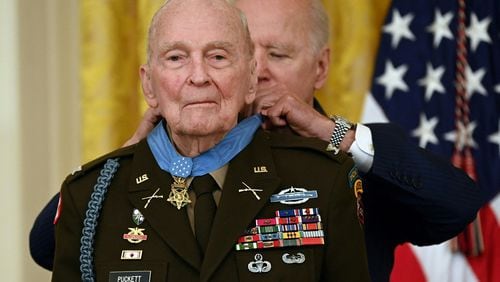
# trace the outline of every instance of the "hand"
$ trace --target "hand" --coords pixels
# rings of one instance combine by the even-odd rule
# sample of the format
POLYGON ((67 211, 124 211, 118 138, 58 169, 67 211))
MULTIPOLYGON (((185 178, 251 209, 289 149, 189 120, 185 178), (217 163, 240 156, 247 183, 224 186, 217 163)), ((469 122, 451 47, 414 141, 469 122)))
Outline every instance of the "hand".
POLYGON ((266 109, 275 104, 278 99, 286 93, 286 89, 284 87, 277 86, 265 89, 258 89, 255 99, 252 104, 245 106, 240 113, 244 117, 250 117, 250 116, 261 112, 262 109, 266 109))
POLYGON ((258 95, 254 104, 254 110, 260 113, 264 116, 268 118, 262 126, 266 129, 270 129, 274 127, 290 126, 295 132, 304 137, 314 137, 328 142, 335 124, 333 121, 319 113, 309 104, 303 101, 297 96, 281 87, 277 87, 266 93, 258 95))
POLYGON ((280 84, 275 86, 263 89, 261 88, 258 89, 255 99, 252 105, 252 114, 259 113, 263 110, 271 107, 276 104, 279 99, 284 96, 289 95, 295 96, 295 94, 288 90, 285 86, 280 84))
POLYGON ((159 108, 148 108, 143 117, 138 127, 131 138, 124 143, 123 147, 135 144, 147 136, 161 119, 161 114, 160 116, 159 108))

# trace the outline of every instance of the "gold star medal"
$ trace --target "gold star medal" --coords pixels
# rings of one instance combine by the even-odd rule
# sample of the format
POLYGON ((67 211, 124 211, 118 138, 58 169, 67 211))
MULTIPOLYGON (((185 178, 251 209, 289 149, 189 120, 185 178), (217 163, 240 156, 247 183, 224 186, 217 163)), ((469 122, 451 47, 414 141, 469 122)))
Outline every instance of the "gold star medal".
POLYGON ((185 178, 173 176, 174 180, 174 184, 173 182, 171 186, 171 191, 167 200, 169 202, 173 205, 179 210, 183 207, 190 203, 191 203, 189 196, 185 178))

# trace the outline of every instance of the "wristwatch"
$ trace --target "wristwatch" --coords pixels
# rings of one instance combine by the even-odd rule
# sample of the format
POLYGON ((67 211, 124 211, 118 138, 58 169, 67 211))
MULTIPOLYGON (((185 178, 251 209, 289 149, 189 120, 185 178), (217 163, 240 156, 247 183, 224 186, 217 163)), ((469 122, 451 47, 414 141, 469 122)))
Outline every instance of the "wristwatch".
POLYGON ((347 132, 349 130, 355 127, 355 125, 346 119, 342 117, 334 115, 330 118, 335 122, 335 126, 333 130, 332 134, 330 138, 330 142, 325 150, 329 151, 333 151, 336 156, 340 150, 340 144, 347 132))

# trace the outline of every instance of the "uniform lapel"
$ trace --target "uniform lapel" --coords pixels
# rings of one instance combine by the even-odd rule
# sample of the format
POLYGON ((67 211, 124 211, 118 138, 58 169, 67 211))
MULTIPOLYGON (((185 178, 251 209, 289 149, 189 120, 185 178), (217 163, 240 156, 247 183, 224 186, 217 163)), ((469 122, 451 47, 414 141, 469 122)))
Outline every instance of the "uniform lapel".
POLYGON ((221 199, 213 225, 210 240, 203 263, 201 273, 201 281, 207 281, 223 260, 224 258, 235 246, 237 238, 243 234, 245 230, 252 222, 257 214, 268 201, 270 197, 277 188, 281 180, 277 177, 271 152, 268 136, 259 130, 251 144, 230 162, 225 182, 221 199), (239 192, 239 189, 247 188, 242 182, 254 189, 263 189, 255 193, 261 198, 259 201, 251 191, 239 192))
POLYGON ((200 271, 201 263, 201 254, 190 226, 185 207, 179 210, 167 201, 173 179, 169 174, 161 170, 157 164, 146 141, 142 141, 138 146, 134 159, 130 184, 129 185, 129 199, 134 206, 139 209, 151 226, 172 249, 183 259, 196 269, 200 271), (151 200, 146 209, 145 206, 148 200, 143 200, 143 198, 152 196, 159 187, 160 189, 155 196, 163 196, 163 198, 156 198, 151 200))

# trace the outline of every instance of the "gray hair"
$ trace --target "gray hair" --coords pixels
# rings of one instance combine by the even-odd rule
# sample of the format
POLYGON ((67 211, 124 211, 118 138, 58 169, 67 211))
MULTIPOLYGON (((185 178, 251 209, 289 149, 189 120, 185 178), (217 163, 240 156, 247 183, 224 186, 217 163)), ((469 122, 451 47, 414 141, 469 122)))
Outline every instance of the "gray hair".
MULTIPOLYGON (((319 52, 324 46, 328 44, 330 31, 329 18, 323 4, 321 0, 310 0, 309 11, 310 27, 311 30, 310 35, 310 41, 313 52, 319 52)), ((239 0, 225 0, 229 3, 235 5, 239 0)))
POLYGON ((321 0, 312 0, 311 3, 310 17, 311 19, 311 40, 312 46, 314 51, 319 52, 324 46, 328 44, 330 31, 329 18, 324 7, 321 0))
MULTIPOLYGON (((162 13, 166 9, 167 5, 173 1, 170 0, 166 0, 162 5, 155 13, 151 20, 150 25, 148 30, 147 53, 147 60, 148 64, 150 63, 152 54, 152 50, 151 46, 152 44, 152 40, 156 32, 158 26, 158 22, 160 18, 162 13)), ((234 6, 234 0, 224 0, 239 13, 239 18, 243 28, 243 35, 246 42, 248 51, 249 58, 253 58, 254 52, 254 45, 251 39, 250 33, 248 27, 248 23, 245 15, 239 9, 234 6)))

